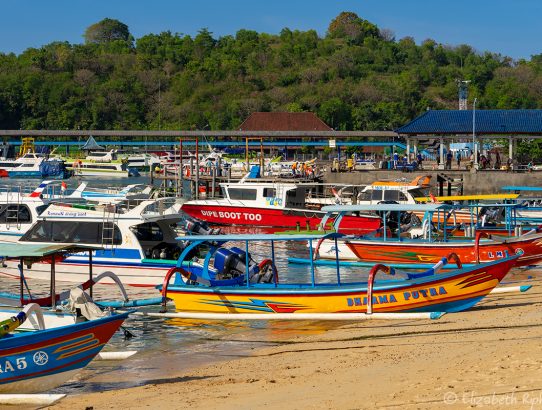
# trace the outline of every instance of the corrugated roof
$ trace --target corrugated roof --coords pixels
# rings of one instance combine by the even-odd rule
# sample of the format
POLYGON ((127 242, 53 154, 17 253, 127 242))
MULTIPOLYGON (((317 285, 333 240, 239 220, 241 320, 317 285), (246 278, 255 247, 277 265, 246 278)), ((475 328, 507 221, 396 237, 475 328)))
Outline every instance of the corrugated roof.
MULTIPOLYGON (((475 115, 475 132, 477 135, 484 134, 501 134, 505 135, 516 134, 520 134, 527 135, 534 134, 538 135, 542 134, 542 110, 533 110, 522 109, 518 110, 476 110, 475 115)), ((400 134, 427 134, 431 135, 448 134, 465 134, 470 135, 473 131, 473 110, 429 110, 409 123, 397 129, 396 132, 400 134)))
POLYGON ((292 113, 288 112, 254 112, 239 127, 239 131, 331 131, 332 129, 313 113, 309 112, 292 113))

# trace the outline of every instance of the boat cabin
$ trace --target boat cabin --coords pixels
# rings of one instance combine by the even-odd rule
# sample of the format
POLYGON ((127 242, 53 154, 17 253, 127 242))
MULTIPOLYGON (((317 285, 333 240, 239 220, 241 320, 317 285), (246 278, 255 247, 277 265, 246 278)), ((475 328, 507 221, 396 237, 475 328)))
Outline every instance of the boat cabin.
POLYGON ((430 182, 431 176, 420 176, 410 181, 377 181, 365 187, 358 196, 358 204, 376 204, 383 201, 392 201, 401 204, 412 204, 416 203, 415 198, 422 197, 429 197, 430 182))
POLYGON ((107 152, 89 152, 85 159, 88 161, 97 162, 110 162, 118 160, 117 155, 117 149, 113 149, 107 152))

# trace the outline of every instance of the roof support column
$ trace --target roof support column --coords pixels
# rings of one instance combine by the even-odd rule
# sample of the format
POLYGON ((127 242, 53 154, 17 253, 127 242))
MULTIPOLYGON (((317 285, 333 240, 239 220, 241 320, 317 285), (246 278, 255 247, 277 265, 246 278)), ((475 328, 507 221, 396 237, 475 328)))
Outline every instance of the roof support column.
POLYGON ((513 158, 513 141, 512 136, 510 136, 508 137, 509 141, 509 152, 508 154, 509 158, 513 158))
POLYGON ((474 151, 474 169, 477 170, 478 170, 479 166, 478 161, 478 141, 476 137, 473 137, 474 151))
POLYGON ((410 163, 410 138, 407 137, 406 140, 406 152, 407 162, 410 163))
POLYGON ((438 169, 444 169, 444 163, 445 165, 444 158, 444 141, 443 137, 440 137, 439 152, 439 158, 438 169))

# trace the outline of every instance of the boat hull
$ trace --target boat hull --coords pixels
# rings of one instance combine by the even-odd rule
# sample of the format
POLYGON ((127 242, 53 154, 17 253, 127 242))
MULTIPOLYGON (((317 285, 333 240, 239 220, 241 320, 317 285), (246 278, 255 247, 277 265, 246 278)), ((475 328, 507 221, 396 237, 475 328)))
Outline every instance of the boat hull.
MULTIPOLYGON (((303 210, 262 208, 235 206, 227 207, 219 205, 196 205, 185 203, 181 209, 189 215, 212 224, 231 225, 244 225, 268 227, 294 228, 298 226, 305 230, 307 226, 311 229, 317 229, 319 225, 326 213, 318 211, 303 210)), ((371 216, 344 216, 339 227, 341 232, 355 232, 361 234, 372 232, 380 227, 380 218, 371 216)), ((331 227, 333 220, 331 217, 328 223, 327 230, 331 227)))
MULTIPOLYGON (((175 265, 175 261, 168 263, 153 264, 151 263, 127 263, 111 261, 107 262, 94 261, 93 265, 94 277, 105 271, 113 271, 119 278, 124 285, 139 287, 153 287, 161 283, 168 270, 175 265)), ((55 268, 55 276, 58 281, 76 283, 80 284, 86 281, 89 277, 88 259, 85 261, 72 261, 66 260, 62 262, 57 262, 55 268)), ((50 264, 41 262, 36 262, 29 268, 25 267, 24 272, 25 277, 29 279, 50 280, 50 264)), ((15 279, 19 279, 18 262, 14 260, 7 260, 4 266, 0 266, 0 275, 15 279)), ((107 284, 115 284, 111 279, 106 278, 100 283, 107 284)))
MULTIPOLYGON (((210 288, 186 285, 168 287, 167 297, 172 298, 178 310, 189 311, 224 313, 341 313, 349 312, 363 313, 367 311, 367 284, 334 286, 330 285, 306 286, 290 286, 280 285, 254 285, 250 288, 236 287, 220 287, 210 288)), ((502 279, 514 265, 515 257, 497 262, 411 281, 390 281, 390 285, 382 281, 375 284, 373 292, 373 312, 413 312, 434 311, 455 312, 470 308, 490 292, 502 279)))
POLYGON ((113 316, 63 327, 34 332, 9 335, 0 341, 0 364, 2 368, 0 375, 0 393, 34 393, 46 391, 54 388, 68 380, 79 370, 88 364, 100 351, 122 324, 128 313, 113 316))
MULTIPOLYGON (((474 241, 457 241, 451 240, 447 242, 412 242, 357 240, 351 240, 346 242, 354 254, 362 261, 378 263, 435 263, 452 252, 456 253, 463 263, 478 263, 478 258, 474 241)), ((516 262, 516 266, 524 266, 539 263, 542 259, 542 235, 536 234, 523 237, 509 238, 505 241, 481 241, 479 245, 479 262, 490 262, 517 254, 521 255, 516 262)))

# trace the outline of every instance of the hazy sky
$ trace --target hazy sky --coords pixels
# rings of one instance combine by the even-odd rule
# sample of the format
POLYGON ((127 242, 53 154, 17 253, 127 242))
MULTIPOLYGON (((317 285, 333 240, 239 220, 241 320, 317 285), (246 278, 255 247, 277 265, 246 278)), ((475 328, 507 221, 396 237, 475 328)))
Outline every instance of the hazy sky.
POLYGON ((518 58, 528 58, 532 55, 542 53, 542 0, 369 0, 272 0, 268 1, 250 0, 219 0, 213 1, 169 0, 4 0, 1 3, 0 52, 12 52, 19 53, 29 47, 39 47, 53 41, 83 42, 83 33, 88 26, 107 17, 117 19, 128 25, 132 34, 137 38, 149 33, 159 33, 166 30, 193 35, 206 26, 217 37, 233 33, 242 28, 251 29, 262 32, 277 33, 284 27, 301 30, 314 29, 321 35, 325 34, 329 22, 342 11, 351 11, 383 28, 392 29, 398 39, 405 36, 413 36, 418 43, 429 37, 441 43, 453 45, 465 43, 471 45, 480 51, 490 51, 518 58))

